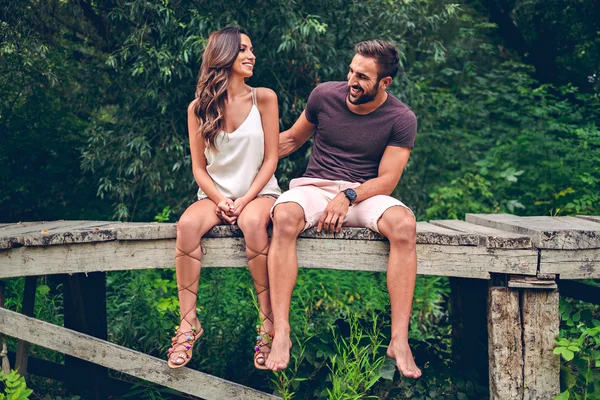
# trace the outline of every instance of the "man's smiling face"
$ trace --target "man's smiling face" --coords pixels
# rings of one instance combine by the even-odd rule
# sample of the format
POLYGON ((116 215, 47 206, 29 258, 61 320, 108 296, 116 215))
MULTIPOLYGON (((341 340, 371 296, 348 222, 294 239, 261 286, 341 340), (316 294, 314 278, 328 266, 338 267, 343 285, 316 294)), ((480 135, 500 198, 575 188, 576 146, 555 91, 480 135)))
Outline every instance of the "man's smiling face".
POLYGON ((348 85, 348 98, 349 102, 355 105, 361 105, 373 101, 379 92, 381 80, 378 75, 378 68, 375 59, 370 57, 366 57, 356 53, 350 65, 347 77, 348 85))

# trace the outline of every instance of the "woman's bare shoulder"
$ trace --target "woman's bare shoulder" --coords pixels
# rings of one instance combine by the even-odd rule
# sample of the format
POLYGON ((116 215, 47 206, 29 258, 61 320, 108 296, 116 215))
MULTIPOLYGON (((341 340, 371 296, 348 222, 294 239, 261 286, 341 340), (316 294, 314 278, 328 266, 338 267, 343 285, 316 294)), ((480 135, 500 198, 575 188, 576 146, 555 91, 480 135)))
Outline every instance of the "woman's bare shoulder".
POLYGON ((264 105, 266 106, 270 105, 274 103, 277 104, 278 99, 276 93, 272 89, 263 87, 257 87, 256 90, 257 103, 260 105, 264 105))

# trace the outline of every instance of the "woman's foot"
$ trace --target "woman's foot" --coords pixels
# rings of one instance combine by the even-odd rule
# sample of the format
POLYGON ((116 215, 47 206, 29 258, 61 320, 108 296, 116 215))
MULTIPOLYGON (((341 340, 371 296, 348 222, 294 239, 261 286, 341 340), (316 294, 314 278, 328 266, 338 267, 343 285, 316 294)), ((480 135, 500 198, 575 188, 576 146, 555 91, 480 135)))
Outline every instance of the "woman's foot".
POLYGON ((176 327, 176 333, 172 340, 172 344, 169 349, 168 362, 169 367, 174 368, 179 368, 184 366, 191 360, 193 347, 196 340, 204 333, 199 321, 196 319, 191 323, 185 320, 181 320, 181 325, 176 327))
POLYGON ((254 364, 257 369, 265 370, 268 369, 265 364, 271 351, 271 346, 273 339, 273 334, 268 332, 262 327, 258 326, 257 329, 256 346, 255 344, 254 364))

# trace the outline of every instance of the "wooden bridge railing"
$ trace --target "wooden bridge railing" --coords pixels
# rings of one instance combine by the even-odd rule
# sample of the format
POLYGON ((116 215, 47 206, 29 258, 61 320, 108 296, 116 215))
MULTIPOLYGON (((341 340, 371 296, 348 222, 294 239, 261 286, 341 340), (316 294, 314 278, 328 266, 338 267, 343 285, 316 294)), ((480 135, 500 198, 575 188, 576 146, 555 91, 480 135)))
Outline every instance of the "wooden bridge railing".
MULTIPOLYGON (((435 221, 419 223, 417 229, 418 274, 451 276, 453 296, 454 349, 460 352, 483 341, 489 355, 490 398, 495 399, 550 399, 559 392, 559 357, 552 352, 559 325, 557 280, 600 277, 600 217, 520 217, 504 214, 467 215, 466 221, 435 221), (487 338, 476 332, 484 332, 487 318, 487 338)), ((27 369, 27 345, 33 343, 65 354, 74 371, 99 371, 95 365, 75 363, 80 359, 207 399, 265 399, 273 396, 187 368, 170 370, 165 361, 107 342, 104 282, 104 273, 108 271, 173 267, 176 224, 122 223, 95 221, 55 221, 0 224, 0 301, 3 296, 1 279, 27 277, 23 311, 24 315, 0 308, 0 332, 20 340, 16 358, 17 367, 24 373, 27 369), (66 273, 65 288, 65 328, 31 318, 36 276, 66 273), (85 308, 93 308, 99 325, 93 326, 86 318, 90 310, 85 308)), ((345 228, 339 234, 317 233, 313 230, 302 233, 298 243, 299 267, 352 270, 386 271, 389 246, 383 237, 367 229, 345 228)), ((203 261, 204 267, 246 267, 246 260, 241 232, 236 228, 217 226, 202 239, 206 252, 203 261)), ((458 359, 466 361, 470 355, 458 353, 458 359)))

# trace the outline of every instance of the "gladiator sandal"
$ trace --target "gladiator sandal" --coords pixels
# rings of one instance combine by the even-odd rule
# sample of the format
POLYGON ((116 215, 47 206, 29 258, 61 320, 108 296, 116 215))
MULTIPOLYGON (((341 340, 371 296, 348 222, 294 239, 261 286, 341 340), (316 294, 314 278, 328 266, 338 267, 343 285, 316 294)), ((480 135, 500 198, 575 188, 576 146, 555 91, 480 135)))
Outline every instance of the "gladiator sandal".
MULTIPOLYGON (((264 328, 264 321, 268 320, 274 322, 271 318, 272 312, 267 315, 260 311, 261 317, 261 323, 256 327, 257 331, 256 343, 254 348, 255 352, 254 357, 254 364, 257 369, 266 370, 268 369, 265 364, 271 349, 273 337, 273 333, 267 332, 264 328), (268 348, 268 352, 264 350, 268 348)), ((248 258, 249 266, 251 261, 260 256, 267 256, 269 246, 268 244, 262 252, 257 252, 247 247, 246 248, 247 252, 256 253, 254 256, 248 258)), ((268 285, 264 285, 253 279, 257 292, 257 298, 262 294, 268 291, 270 287, 268 285)))
MULTIPOLYGON (((191 327, 191 331, 179 331, 180 326, 175 326, 175 335, 171 340, 172 344, 168 351, 168 366, 174 369, 183 367, 191 360, 193 347, 195 342, 204 332, 202 326, 198 329, 187 319, 188 315, 196 310, 196 301, 194 301, 193 307, 185 313, 180 315, 180 325, 185 320, 191 327), (180 342, 179 340, 181 336, 185 337, 185 340, 180 342), (180 358, 184 361, 180 363, 176 363, 173 361, 178 361, 180 358), (173 359, 173 355, 178 356, 173 359)), ((199 281, 199 273, 198 278, 189 285, 181 287, 177 281, 178 292, 187 291, 193 294, 196 299, 197 297, 197 292, 194 292, 189 288, 199 281)), ((177 249, 180 253, 175 258, 187 256, 196 260, 201 264, 201 260, 189 254, 199 248, 197 247, 190 252, 185 252, 177 247, 177 249)))

